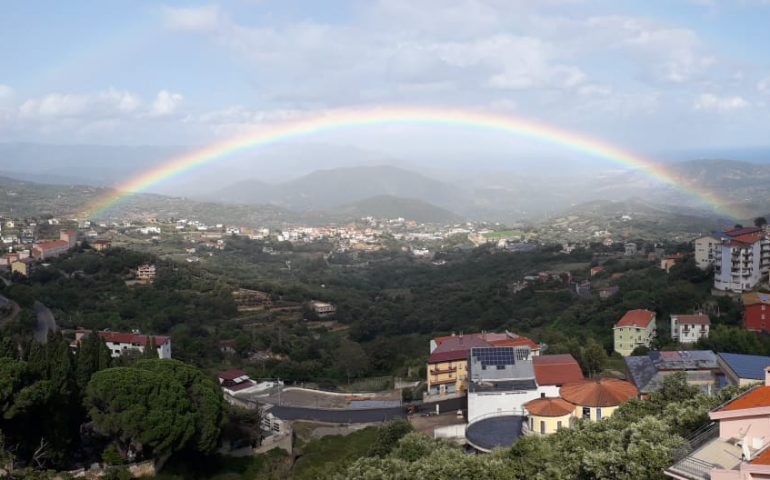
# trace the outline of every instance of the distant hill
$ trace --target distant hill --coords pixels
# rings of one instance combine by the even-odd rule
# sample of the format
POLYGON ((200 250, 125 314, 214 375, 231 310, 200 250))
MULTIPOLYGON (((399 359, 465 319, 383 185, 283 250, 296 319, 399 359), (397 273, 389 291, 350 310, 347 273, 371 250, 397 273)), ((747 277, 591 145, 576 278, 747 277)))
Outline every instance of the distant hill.
POLYGON ((372 216, 382 218, 396 218, 400 217, 422 223, 451 223, 461 221, 462 217, 450 211, 421 200, 396 197, 388 195, 379 195, 335 208, 333 213, 353 217, 359 217, 372 216))
POLYGON ((356 166, 316 171, 293 180, 278 184, 266 184, 257 180, 246 180, 237 182, 212 194, 202 197, 208 200, 250 204, 272 204, 299 211, 334 208, 351 204, 375 196, 386 196, 416 199, 446 208, 450 208, 461 203, 464 194, 455 186, 432 179, 418 173, 392 166, 356 166))

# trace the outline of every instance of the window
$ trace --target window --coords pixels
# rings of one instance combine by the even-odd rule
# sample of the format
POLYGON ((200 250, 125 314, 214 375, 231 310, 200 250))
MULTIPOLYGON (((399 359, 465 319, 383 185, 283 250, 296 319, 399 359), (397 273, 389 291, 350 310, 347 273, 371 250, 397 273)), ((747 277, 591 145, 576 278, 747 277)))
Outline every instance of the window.
POLYGON ((562 421, 557 421, 557 430, 561 430, 562 426, 562 421))
POLYGON ((545 421, 540 421, 540 432, 541 434, 545 434, 546 432, 545 421))
POLYGON ((590 407, 583 407, 582 412, 582 418, 585 419, 590 419, 590 407))
POLYGON ((602 413, 601 408, 597 408, 596 411, 596 418, 597 420, 601 420, 602 418, 602 413))
POLYGON ((534 419, 530 417, 529 422, 530 430, 534 430, 534 419))

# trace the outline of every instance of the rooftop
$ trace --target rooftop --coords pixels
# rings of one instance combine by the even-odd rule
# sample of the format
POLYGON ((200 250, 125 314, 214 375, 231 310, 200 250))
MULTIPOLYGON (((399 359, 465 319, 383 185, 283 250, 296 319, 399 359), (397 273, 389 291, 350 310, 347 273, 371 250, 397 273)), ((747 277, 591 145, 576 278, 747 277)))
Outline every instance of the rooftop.
POLYGON ((534 384, 535 377, 530 349, 524 347, 520 348, 508 347, 475 347, 470 350, 469 367, 469 378, 471 382, 498 382, 527 380, 534 384))
POLYGON ((482 419, 469 424, 466 429, 466 439, 471 445, 480 450, 487 452, 500 447, 508 447, 512 445, 520 435, 521 437, 523 417, 511 415, 502 415, 482 419))
POLYGON ((594 407, 599 407, 616 406, 637 396, 639 392, 635 386, 629 382, 621 380, 609 378, 601 378, 597 379, 587 379, 567 384, 561 387, 560 392, 561 397, 574 405, 594 407))
POLYGON ((539 385, 556 385, 558 386, 584 379, 583 374, 579 365, 572 355, 568 354, 560 354, 558 355, 542 355, 533 357, 533 364, 536 380, 539 385))
POLYGON ((642 309, 628 311, 615 325, 615 327, 632 327, 647 328, 652 320, 655 318, 655 312, 642 309))
POLYGON ((742 295, 742 302, 744 305, 765 304, 770 305, 770 294, 763 293, 759 292, 751 292, 742 295))
POLYGON ((769 407, 770 405, 770 386, 759 386, 734 399, 715 411, 718 412, 725 412, 748 409, 752 408, 769 407))
POLYGON ((682 315, 676 314, 672 314, 671 317, 677 319, 678 324, 687 324, 706 325, 710 325, 710 319, 708 315, 702 314, 693 315, 691 314, 682 315))
POLYGON ((765 376, 765 368, 770 366, 770 357, 766 356, 740 354, 732 353, 719 353, 718 356, 726 366, 735 373, 740 378, 745 379, 764 380, 765 376))
MULTIPOLYGON (((159 336, 105 331, 100 331, 96 333, 107 342, 119 344, 129 344, 143 347, 147 344, 148 338, 152 338, 156 347, 166 344, 169 340, 169 337, 157 335, 159 336)), ((87 334, 92 332, 83 332, 87 334)))
POLYGON ((545 417, 561 417, 572 413, 575 409, 574 405, 560 398, 547 397, 532 400, 524 404, 524 406, 529 413, 533 415, 545 417))

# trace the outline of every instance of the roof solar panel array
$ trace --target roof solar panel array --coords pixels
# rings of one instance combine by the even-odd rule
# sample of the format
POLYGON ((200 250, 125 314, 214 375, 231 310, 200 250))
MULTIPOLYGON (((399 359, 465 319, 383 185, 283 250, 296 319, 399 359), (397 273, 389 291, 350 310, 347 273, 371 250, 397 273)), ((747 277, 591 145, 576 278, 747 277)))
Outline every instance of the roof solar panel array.
POLYGON ((492 367, 503 368, 506 366, 515 364, 515 359, 514 348, 510 347, 490 347, 488 348, 475 348, 472 350, 472 354, 478 361, 484 369, 492 367))

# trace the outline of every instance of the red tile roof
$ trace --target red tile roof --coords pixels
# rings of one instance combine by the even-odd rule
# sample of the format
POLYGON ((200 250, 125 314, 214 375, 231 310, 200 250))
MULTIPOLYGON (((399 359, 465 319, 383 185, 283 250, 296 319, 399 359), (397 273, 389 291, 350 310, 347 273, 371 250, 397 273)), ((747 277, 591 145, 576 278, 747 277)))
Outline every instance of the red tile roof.
POLYGON ((489 347, 493 345, 483 340, 477 335, 445 337, 443 342, 433 351, 428 360, 428 363, 438 363, 459 360, 467 360, 470 348, 475 347, 489 347))
POLYGON ((741 396, 721 407, 718 411, 731 411, 763 407, 770 407, 770 387, 766 386, 761 386, 753 389, 741 396))
POLYGON ((498 340, 489 342, 494 346, 505 347, 516 347, 525 346, 529 347, 532 351, 540 351, 540 345, 528 338, 519 336, 521 337, 515 338, 508 338, 504 340, 498 340))
POLYGON ((533 357, 533 365, 536 378, 538 385, 555 385, 560 386, 572 382, 578 381, 584 379, 580 366, 571 354, 560 354, 558 355, 542 355, 533 357))
POLYGON ((226 380, 233 380, 239 377, 248 376, 248 374, 241 370, 236 369, 232 369, 219 373, 219 378, 226 380))
POLYGON ((643 309, 629 310, 615 325, 615 327, 636 327, 647 328, 655 316, 655 312, 643 309))
POLYGON ((673 314, 672 317, 676 317, 678 319, 678 323, 683 324, 691 324, 710 325, 710 320, 709 316, 704 314, 694 315, 679 315, 673 314))
POLYGON ((65 247, 69 247, 69 243, 64 240, 54 240, 56 241, 51 241, 38 243, 34 244, 34 248, 42 250, 57 248, 65 247))
POLYGON ((744 235, 762 232, 760 227, 742 227, 740 228, 736 228, 725 230, 723 233, 733 238, 744 235))
POLYGON ((560 398, 554 398, 549 397, 531 400, 523 405, 530 414, 543 417, 561 417, 572 413, 575 409, 574 405, 560 398))
POLYGON ((561 387, 560 392, 561 397, 571 403, 579 406, 598 407, 617 406, 626 401, 636 397, 639 393, 636 387, 629 382, 621 380, 609 378, 600 378, 598 379, 587 379, 567 384, 561 387))
POLYGON ((765 450, 759 453, 755 458, 750 461, 751 464, 758 465, 770 465, 770 448, 765 448, 765 450))

